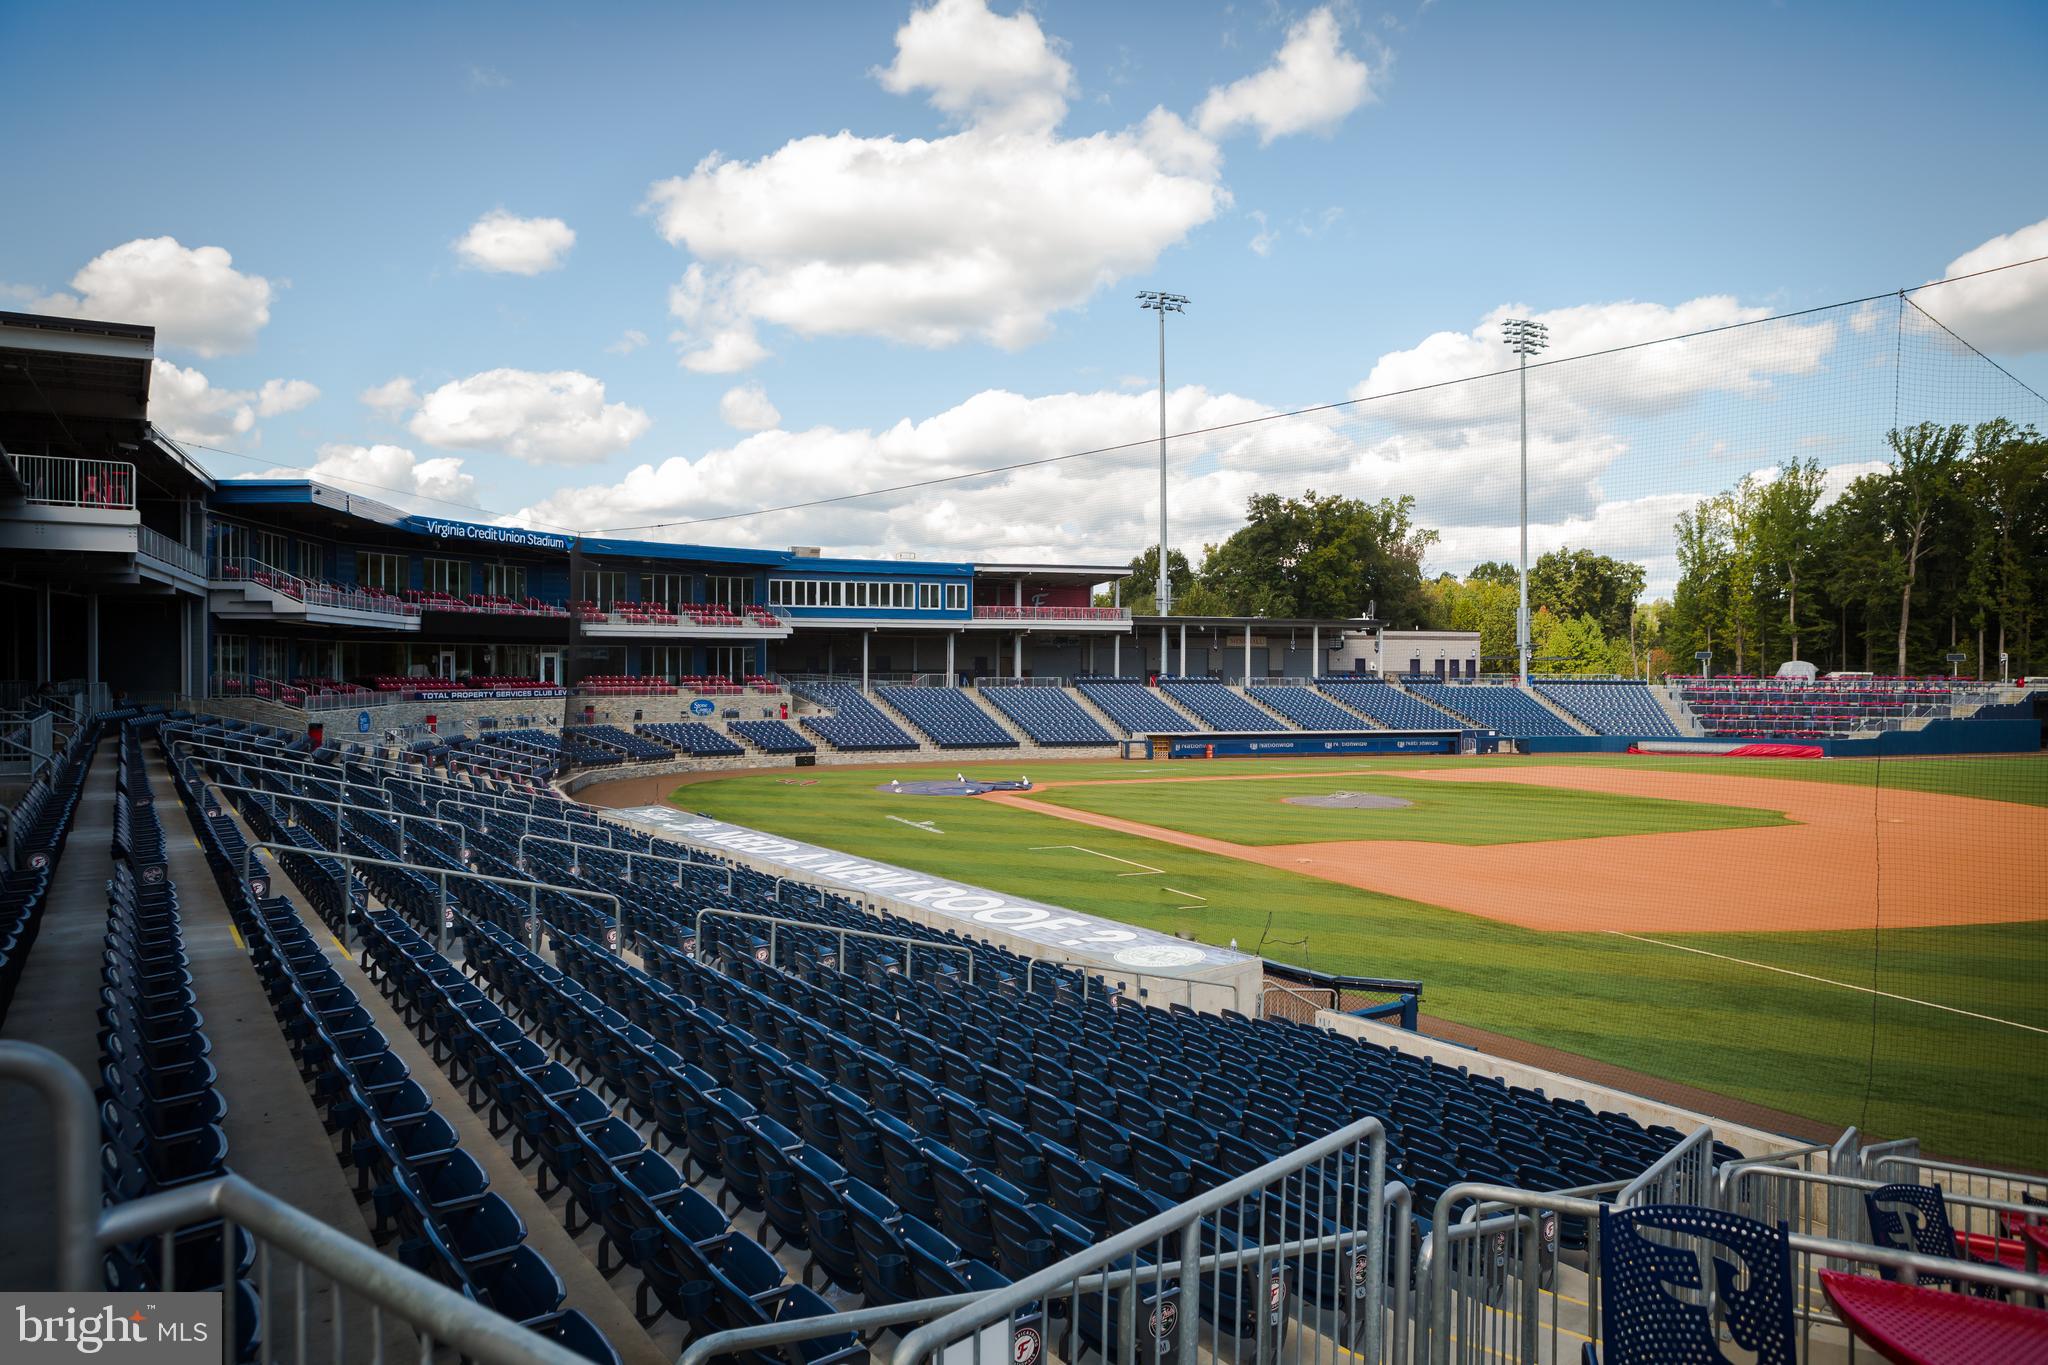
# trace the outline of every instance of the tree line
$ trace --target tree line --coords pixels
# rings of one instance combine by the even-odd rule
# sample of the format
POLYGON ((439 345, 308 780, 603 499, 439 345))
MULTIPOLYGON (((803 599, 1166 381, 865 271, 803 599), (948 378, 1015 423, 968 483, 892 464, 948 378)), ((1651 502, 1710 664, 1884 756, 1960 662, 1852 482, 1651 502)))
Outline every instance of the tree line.
MULTIPOLYGON (((1695 670, 1695 652, 1710 649, 1714 672, 1770 673, 1786 660, 1804 659, 1824 670, 1946 674, 1950 652, 1967 654, 1961 673, 1997 677, 2001 650, 2014 677, 2038 669, 2035 634, 2048 588, 2048 444, 2034 429, 1999 420, 1972 427, 1926 423, 1889 432, 1887 465, 1857 478, 1830 503, 1818 462, 1799 459, 1696 503, 1673 526, 1680 575, 1672 598, 1644 602, 1645 567, 1581 548, 1547 552, 1530 565, 1532 668, 1547 673, 1657 675, 1695 670)), ((1415 523, 1413 497, 1361 500, 1309 491, 1297 499, 1262 493, 1249 499, 1245 526, 1204 551, 1199 567, 1174 550, 1167 562, 1175 615, 1354 618, 1371 613, 1393 628, 1477 631, 1485 670, 1514 670, 1517 570, 1504 562, 1481 563, 1464 576, 1425 574, 1424 563, 1439 534, 1415 523)), ((1135 558, 1115 597, 1139 615, 1156 614, 1157 547, 1135 558)))

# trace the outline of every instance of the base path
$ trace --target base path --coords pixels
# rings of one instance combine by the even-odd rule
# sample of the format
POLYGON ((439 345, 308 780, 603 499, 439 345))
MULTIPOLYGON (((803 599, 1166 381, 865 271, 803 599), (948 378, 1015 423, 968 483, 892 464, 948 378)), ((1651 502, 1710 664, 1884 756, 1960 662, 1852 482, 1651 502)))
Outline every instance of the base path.
POLYGON ((1415 841, 1344 841, 1262 846, 1242 845, 1000 793, 977 798, 1540 930, 1700 933, 1900 928, 2039 920, 2048 915, 2048 808, 1928 793, 1790 779, 1560 766, 1510 769, 1490 764, 1475 769, 1426 769, 1400 774, 1404 779, 1511 783, 1779 811, 1797 823, 1788 826, 1636 835, 1472 847, 1415 841))

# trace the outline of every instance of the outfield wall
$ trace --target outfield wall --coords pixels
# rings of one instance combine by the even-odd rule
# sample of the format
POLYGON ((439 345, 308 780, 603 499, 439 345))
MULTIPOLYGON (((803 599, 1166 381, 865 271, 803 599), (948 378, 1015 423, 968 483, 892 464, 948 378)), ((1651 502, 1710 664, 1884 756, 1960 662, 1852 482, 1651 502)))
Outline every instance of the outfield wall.
MULTIPOLYGON (((1943 719, 1930 720, 1923 729, 1882 731, 1856 738, 1826 738, 1791 741, 1820 748, 1827 756, 1875 758, 2031 753, 2041 748, 2041 725, 2032 719, 1943 719)), ((1527 754, 1624 753, 1643 736, 1574 736, 1526 737, 1515 742, 1527 754)), ((1719 737, 1702 737, 1699 743, 1724 742, 1719 737)))
POLYGON ((1460 752, 1462 731, 1379 731, 1348 734, 1265 732, 1154 736, 1150 740, 1153 756, 1174 759, 1237 757, 1333 757, 1369 754, 1454 754, 1460 752))

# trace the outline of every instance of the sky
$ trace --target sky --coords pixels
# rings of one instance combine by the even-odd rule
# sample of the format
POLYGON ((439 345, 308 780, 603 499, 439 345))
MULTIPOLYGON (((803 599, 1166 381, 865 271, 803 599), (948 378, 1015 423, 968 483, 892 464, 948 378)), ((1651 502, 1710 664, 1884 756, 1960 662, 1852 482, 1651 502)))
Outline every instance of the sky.
MULTIPOLYGON (((0 6, 0 70, 21 135, 1 145, 0 307, 156 324, 152 417, 223 478, 306 471, 435 514, 680 540, 956 558, 1130 557, 1157 536, 1156 447, 757 516, 754 511, 1143 441, 1158 427, 1158 320, 1133 295, 1154 288, 1192 299, 1168 324, 1168 424, 1175 432, 1250 423, 1174 444, 1174 541, 1191 552, 1229 532, 1252 491, 1410 494, 1440 538, 1430 565, 1455 571, 1513 548, 1515 429, 1506 380, 1262 423, 1271 414, 1502 370, 1501 317, 1546 321, 1554 358, 1740 323, 2048 254, 2048 10, 2036 4, 1520 4, 1457 0, 1122 5, 925 0, 889 4, 289 7, 12 3, 0 6)), ((1888 301, 1613 360, 1531 373, 1531 544, 1574 543, 1641 558, 1668 585, 1670 517, 1696 497, 1799 452, 1853 474, 1879 455, 1896 318, 1888 301)), ((2031 417, 2022 383, 2048 391, 2048 264, 1915 294, 1915 304, 2011 370, 2013 382, 1945 368, 1930 386, 2031 417)))

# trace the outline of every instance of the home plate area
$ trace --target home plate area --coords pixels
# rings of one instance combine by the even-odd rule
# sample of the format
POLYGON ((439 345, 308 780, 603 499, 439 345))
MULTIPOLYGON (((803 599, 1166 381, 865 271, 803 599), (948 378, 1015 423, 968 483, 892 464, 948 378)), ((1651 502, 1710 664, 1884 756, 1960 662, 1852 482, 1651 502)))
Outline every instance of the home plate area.
POLYGON ((1414 803, 1402 798, 1371 793, 1339 792, 1326 795, 1303 795, 1284 798, 1286 804, 1325 809, 1357 809, 1368 810, 1409 808, 1414 803))
POLYGON ((984 781, 966 779, 961 775, 952 780, 892 781, 878 785, 876 790, 885 794, 925 796, 970 796, 999 791, 1022 792, 1033 790, 1029 779, 984 781))

